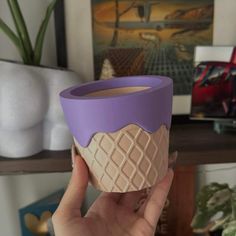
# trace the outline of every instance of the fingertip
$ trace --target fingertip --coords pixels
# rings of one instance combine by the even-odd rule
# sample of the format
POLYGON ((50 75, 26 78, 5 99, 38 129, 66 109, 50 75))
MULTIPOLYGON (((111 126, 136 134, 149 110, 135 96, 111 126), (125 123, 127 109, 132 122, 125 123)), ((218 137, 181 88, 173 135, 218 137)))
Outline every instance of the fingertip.
POLYGON ((168 165, 170 169, 171 168, 174 169, 176 165, 178 155, 178 151, 176 151, 172 153, 169 155, 168 161, 168 165))
POLYGON ((154 188, 155 190, 155 187, 158 188, 159 188, 160 185, 164 185, 168 186, 171 185, 172 182, 174 177, 174 170, 171 168, 169 168, 166 173, 166 175, 162 178, 160 182, 158 181, 156 184, 154 188))
POLYGON ((75 146, 76 145, 72 144, 71 149, 71 155, 72 169, 74 166, 74 160, 76 155, 76 151, 75 146))
POLYGON ((171 176, 175 175, 174 174, 174 170, 172 168, 168 168, 168 170, 167 174, 169 174, 171 176))
POLYGON ((73 174, 71 175, 74 175, 81 180, 80 183, 83 183, 88 184, 88 168, 86 163, 83 158, 79 155, 75 155, 73 169, 73 174))
POLYGON ((88 184, 88 169, 86 164, 82 157, 78 155, 75 155, 74 160, 74 166, 69 184, 63 197, 59 206, 60 210, 69 212, 77 210, 79 213, 83 202, 86 192, 88 184))
POLYGON ((174 176, 174 170, 171 168, 169 168, 166 175, 165 180, 167 178, 168 179, 172 181, 172 180, 174 176))

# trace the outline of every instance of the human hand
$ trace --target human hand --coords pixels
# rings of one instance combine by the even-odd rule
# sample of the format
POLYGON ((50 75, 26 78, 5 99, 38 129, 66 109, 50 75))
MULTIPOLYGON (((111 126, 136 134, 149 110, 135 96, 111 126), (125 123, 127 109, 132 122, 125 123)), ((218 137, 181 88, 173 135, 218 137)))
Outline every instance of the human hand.
POLYGON ((154 235, 156 227, 158 221, 165 203, 173 178, 173 170, 169 169, 165 178, 151 189, 149 196, 145 195, 145 191, 122 193, 102 193, 89 209, 85 217, 81 217, 81 208, 85 195, 88 184, 88 169, 83 159, 78 155, 74 154, 73 169, 71 180, 58 208, 52 218, 53 223, 56 236, 122 236, 149 236, 154 235), (142 205, 138 208, 137 207, 140 200, 146 198, 146 199, 142 205))

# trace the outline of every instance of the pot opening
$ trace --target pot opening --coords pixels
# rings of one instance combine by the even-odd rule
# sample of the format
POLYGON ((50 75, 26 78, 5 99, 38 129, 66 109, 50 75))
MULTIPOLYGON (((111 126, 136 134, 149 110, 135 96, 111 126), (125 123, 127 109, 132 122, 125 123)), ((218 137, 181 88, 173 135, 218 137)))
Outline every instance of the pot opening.
POLYGON ((83 95, 86 97, 89 96, 89 97, 108 96, 114 96, 126 94, 132 93, 149 89, 151 88, 147 86, 129 86, 131 87, 126 87, 114 88, 102 90, 97 91, 83 95))

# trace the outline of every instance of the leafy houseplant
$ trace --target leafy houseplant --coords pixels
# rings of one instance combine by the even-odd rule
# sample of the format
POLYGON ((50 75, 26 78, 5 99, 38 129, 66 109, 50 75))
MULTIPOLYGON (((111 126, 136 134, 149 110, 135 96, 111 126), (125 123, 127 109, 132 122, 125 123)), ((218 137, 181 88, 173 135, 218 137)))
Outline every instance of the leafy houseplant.
MULTIPOLYGON (((0 108, 1 112, 0 121, 0 156, 11 158, 19 158, 31 156, 43 150, 64 150, 70 148, 73 140, 65 122, 59 101, 59 93, 66 88, 82 82, 75 73, 69 70, 57 68, 51 68, 39 66, 41 59, 45 35, 50 17, 56 5, 59 0, 52 0, 47 7, 47 11, 38 31, 34 47, 32 44, 26 24, 17 0, 6 0, 16 29, 15 33, 0 17, 0 33, 5 33, 17 48, 24 64, 8 61, 0 60, 0 108)), ((0 43, 0 47, 5 46, 0 43)))
POLYGON ((227 184, 211 183, 211 184, 204 186, 197 195, 196 204, 197 202, 197 209, 193 219, 191 225, 195 233, 205 233, 208 235, 236 236, 236 188, 230 188, 227 184), (214 217, 218 217, 215 220, 214 217))
POLYGON ((50 17, 55 7, 57 0, 53 0, 48 7, 44 18, 39 29, 34 47, 32 45, 26 25, 19 4, 17 0, 7 0, 7 1, 16 30, 16 34, 0 17, 0 28, 9 38, 14 44, 18 50, 24 63, 30 65, 39 65, 41 60, 43 45, 46 31, 50 17))

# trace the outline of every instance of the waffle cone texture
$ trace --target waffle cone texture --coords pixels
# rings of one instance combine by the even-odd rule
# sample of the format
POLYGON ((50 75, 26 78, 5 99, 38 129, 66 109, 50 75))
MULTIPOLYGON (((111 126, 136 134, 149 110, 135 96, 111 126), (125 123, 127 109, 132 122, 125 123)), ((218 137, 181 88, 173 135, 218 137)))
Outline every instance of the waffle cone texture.
POLYGON ((92 138, 88 146, 84 147, 82 146, 74 139, 76 147, 81 154, 89 169, 90 175, 90 181, 94 187, 102 191, 109 192, 125 192, 136 191, 153 186, 156 182, 161 180, 166 174, 168 167, 169 132, 165 125, 161 125, 157 131, 152 133, 147 132, 138 126, 133 124, 131 124, 113 133, 96 133, 92 138))

